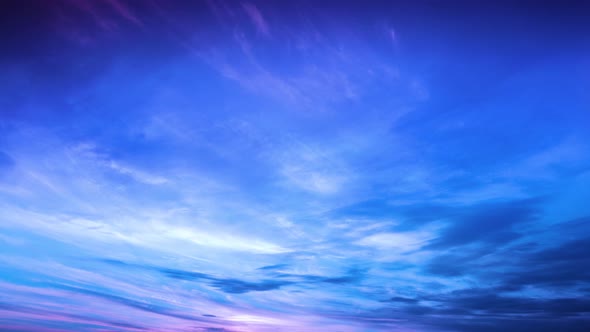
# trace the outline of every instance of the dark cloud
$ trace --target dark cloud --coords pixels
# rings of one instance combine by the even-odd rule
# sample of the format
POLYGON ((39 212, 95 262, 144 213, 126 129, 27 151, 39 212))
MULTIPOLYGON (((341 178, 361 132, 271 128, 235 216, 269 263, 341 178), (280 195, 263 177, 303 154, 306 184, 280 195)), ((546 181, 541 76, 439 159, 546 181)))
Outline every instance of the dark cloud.
POLYGON ((424 203, 412 204, 397 204, 392 201, 384 199, 374 199, 357 202, 331 211, 327 215, 332 218, 357 218, 371 220, 383 220, 400 219, 404 221, 401 225, 397 227, 401 230, 407 230, 412 229, 424 224, 438 220, 453 213, 456 208, 439 204, 424 203))
POLYGON ((381 302, 385 302, 402 303, 415 303, 419 302, 419 300, 414 298, 410 298, 398 296, 396 296, 386 300, 382 300, 381 302))
POLYGON ((222 278, 202 273, 164 268, 159 269, 159 271, 167 276, 171 278, 193 281, 200 280, 204 280, 208 282, 208 284, 224 292, 237 294, 250 292, 253 291, 265 291, 277 289, 293 283, 289 281, 273 280, 264 280, 256 282, 250 282, 236 279, 226 278, 222 278))
POLYGON ((428 263, 423 266, 423 270, 428 273, 448 277, 455 277, 463 275, 488 275, 502 267, 510 266, 518 259, 538 246, 530 242, 511 245, 516 241, 528 235, 521 231, 517 231, 516 228, 529 224, 537 220, 541 199, 516 200, 515 201, 481 204, 454 210, 452 214, 445 216, 447 226, 425 249, 440 251, 446 250, 442 253, 434 256, 428 263))
MULTIPOLYGON (((328 277, 312 275, 303 275, 282 273, 273 275, 277 279, 265 279, 257 281, 248 281, 232 278, 225 278, 199 272, 182 270, 128 263, 119 260, 105 259, 101 259, 102 262, 122 268, 143 269, 159 272, 170 278, 191 281, 202 281, 215 288, 227 293, 238 294, 256 291, 267 291, 279 289, 285 286, 291 285, 315 283, 340 284, 354 283, 360 280, 364 277, 366 270, 354 268, 349 270, 344 276, 328 277)), ((270 271, 281 268, 284 264, 258 268, 257 270, 270 271)))
POLYGON ((205 279, 209 280, 216 279, 211 276, 203 273, 188 271, 174 269, 162 268, 157 268, 160 272, 167 276, 171 278, 186 280, 194 280, 205 279))
POLYGON ((590 269, 584 267, 590 266, 590 237, 582 239, 574 240, 555 247, 545 249, 523 256, 520 260, 516 272, 506 276, 504 283, 518 287, 530 286, 547 287, 571 287, 581 285, 590 285, 590 269))
POLYGON ((459 290, 448 293, 423 295, 419 300, 434 303, 431 307, 437 310, 451 310, 451 312, 459 311, 467 313, 474 316, 523 315, 523 318, 542 317, 569 316, 582 316, 590 313, 590 299, 579 297, 553 297, 525 296, 520 293, 516 295, 502 295, 502 293, 510 289, 505 289, 502 287, 478 288, 474 288, 459 290))
POLYGON ((590 284, 590 270, 581 267, 590 266, 590 237, 586 236, 587 231, 580 232, 578 225, 574 224, 580 235, 570 241, 549 247, 542 248, 536 243, 525 243, 501 249, 492 244, 466 250, 461 247, 434 257, 424 268, 425 272, 445 277, 456 277, 468 275, 487 283, 491 282, 504 290, 519 290, 526 286, 530 286, 546 288, 559 288, 584 287, 590 284))
POLYGON ((367 317, 375 319, 388 318, 415 320, 419 319, 424 325, 439 328, 446 328, 450 331, 501 331, 505 330, 512 331, 541 331, 581 331, 584 330, 570 327, 589 326, 590 322, 590 299, 583 297, 559 297, 547 298, 517 295, 500 295, 507 290, 497 287, 459 290, 450 293, 432 294, 422 294, 415 298, 396 297, 380 302, 389 303, 391 307, 377 310, 367 317), (543 322, 552 322, 546 327, 543 322), (560 327, 555 330, 550 328, 560 327))
POLYGON ((478 295, 465 297, 456 298, 451 301, 452 305, 461 309, 484 312, 490 314, 501 314, 512 315, 519 314, 561 316, 573 316, 590 313, 590 300, 578 298, 564 298, 544 299, 513 297, 503 296, 492 294, 487 294, 483 296, 478 295))
POLYGON ((540 199, 529 199, 523 200, 495 203, 482 204, 467 208, 457 215, 450 218, 448 226, 437 239, 432 242, 428 247, 430 249, 439 249, 452 247, 477 242, 484 242, 496 244, 500 244, 507 243, 522 236, 522 235, 513 230, 513 226, 528 223, 536 220, 539 214, 538 207, 542 200, 540 199))
POLYGON ((289 281, 269 280, 265 280, 258 282, 248 282, 240 280, 234 279, 214 279, 211 283, 213 286, 227 293, 233 293, 237 294, 250 292, 253 291, 266 291, 278 289, 284 286, 289 285, 294 283, 289 281))
POLYGON ((354 268, 349 270, 344 276, 336 277, 328 277, 320 278, 320 282, 335 284, 349 284, 358 282, 364 278, 367 271, 363 269, 354 268))
POLYGON ((470 273, 471 267, 470 263, 474 260, 476 260, 481 256, 475 256, 470 253, 464 254, 448 254, 440 255, 431 260, 425 267, 425 272, 446 277, 455 277, 470 273))
POLYGON ((119 266, 124 267, 134 267, 138 265, 128 263, 120 260, 114 259, 98 259, 99 262, 107 263, 107 264, 119 266))
POLYGON ((281 278, 288 278, 296 281, 299 283, 310 283, 312 284, 317 283, 340 284, 348 284, 355 283, 361 280, 365 277, 367 271, 365 269, 355 268, 351 268, 345 275, 334 277, 328 277, 315 275, 297 274, 289 274, 287 273, 277 274, 276 277, 281 278))
POLYGON ((274 270, 281 269, 285 268, 289 266, 288 264, 278 264, 274 265, 264 266, 257 269, 258 270, 274 270))
POLYGON ((471 332, 475 331, 488 332, 513 331, 524 332, 553 332, 557 331, 570 332, 585 332, 590 330, 590 320, 577 318, 575 319, 567 319, 557 320, 553 318, 543 319, 496 318, 477 318, 463 319, 433 320, 432 325, 452 331, 461 332, 471 332))
POLYGON ((247 281, 231 278, 223 278, 196 272, 185 271, 169 269, 159 269, 159 271, 172 278, 187 280, 205 280, 210 285, 224 292, 236 294, 245 293, 255 291, 268 291, 278 289, 285 286, 309 283, 348 284, 359 281, 364 276, 364 271, 355 269, 351 270, 344 276, 332 277, 327 277, 311 275, 281 274, 274 275, 278 279, 265 279, 258 281, 247 281))
POLYGON ((401 205, 393 203, 387 200, 370 200, 359 202, 332 211, 328 214, 334 218, 348 218, 355 217, 373 220, 400 219, 402 223, 394 227, 397 231, 410 230, 431 222, 444 220, 448 223, 447 228, 429 245, 428 249, 440 249, 468 244, 475 242, 483 242, 499 244, 511 242, 523 235, 514 230, 513 226, 535 221, 539 214, 539 207, 544 198, 527 199, 499 202, 489 202, 466 206, 460 206, 424 203, 401 205))
MULTIPOLYGON (((422 317, 425 324, 454 331, 578 331, 584 331, 590 327, 590 301, 586 293, 590 286, 590 270, 584 267, 590 266, 590 242, 588 216, 555 224, 544 229, 540 233, 526 234, 536 242, 519 241, 513 244, 495 243, 486 237, 477 237, 477 241, 457 246, 455 241, 446 242, 448 250, 443 254, 435 256, 425 267, 426 272, 448 278, 465 276, 491 287, 458 290, 448 293, 423 293, 415 297, 416 302, 405 302, 401 300, 384 301, 396 308, 397 314, 422 317), (550 296, 528 295, 529 294, 551 294, 550 296), (534 292, 541 289, 541 293, 534 292)), ((521 206, 511 202, 497 213, 485 214, 489 216, 506 216, 507 220, 499 224, 500 228, 535 220, 534 203, 521 206)), ((470 234, 457 231, 449 238, 454 240, 457 234, 470 234)), ((494 220, 486 217, 482 219, 490 223, 494 220)), ((482 230, 489 226, 483 224, 482 230)))

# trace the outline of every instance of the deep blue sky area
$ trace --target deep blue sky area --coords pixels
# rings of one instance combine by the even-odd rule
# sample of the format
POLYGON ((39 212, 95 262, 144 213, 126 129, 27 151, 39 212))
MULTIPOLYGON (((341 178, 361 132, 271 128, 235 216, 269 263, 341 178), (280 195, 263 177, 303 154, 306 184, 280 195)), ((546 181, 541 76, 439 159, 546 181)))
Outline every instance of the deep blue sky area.
POLYGON ((94 331, 371 332, 577 332, 590 330, 590 1, 319 1, 9 0, 0 2, 0 331, 94 331))

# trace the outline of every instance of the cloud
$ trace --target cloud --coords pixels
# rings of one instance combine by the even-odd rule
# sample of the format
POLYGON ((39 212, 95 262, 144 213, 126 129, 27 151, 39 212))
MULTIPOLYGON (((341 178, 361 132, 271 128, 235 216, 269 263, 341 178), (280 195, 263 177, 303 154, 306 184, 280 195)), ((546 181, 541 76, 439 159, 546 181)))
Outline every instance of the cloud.
POLYGON ((530 199, 526 200, 521 200, 497 203, 487 203, 476 205, 459 212, 456 216, 449 216, 451 222, 438 238, 433 240, 428 247, 433 249, 444 248, 468 244, 475 242, 485 242, 499 244, 510 242, 522 236, 514 230, 515 226, 529 223, 535 221, 538 215, 538 206, 542 200, 539 199, 530 199))
POLYGON ((184 2, 107 0, 8 5, 5 11, 9 45, 2 55, 0 142, 0 309, 1 328, 18 331, 143 330, 172 331, 387 331, 420 332, 589 330, 588 224, 589 157, 585 87, 588 62, 581 51, 588 25, 578 8, 499 6, 482 11, 478 3, 447 12, 418 4, 353 4, 342 2, 332 8, 304 2, 184 2), (551 39, 558 44, 544 51, 533 42, 551 39), (554 17, 568 17, 568 30, 554 17))
POLYGON ((254 4, 248 3, 242 3, 242 7, 258 31, 266 36, 270 36, 270 32, 269 27, 265 19, 260 11, 254 4))
POLYGON ((108 328, 123 329, 135 331, 141 331, 148 330, 149 327, 138 324, 133 324, 122 321, 118 321, 111 319, 94 317, 90 314, 84 315, 48 310, 4 303, 0 303, 0 318, 4 317, 2 311, 7 311, 12 312, 13 317, 8 316, 4 318, 3 328, 8 328, 12 331, 38 331, 42 329, 42 331, 52 331, 48 329, 53 325, 60 328, 73 329, 81 325, 94 326, 104 328, 108 328), (14 329, 8 325, 13 320, 14 322, 14 329))
POLYGON ((87 142, 77 144, 69 148, 66 152, 69 157, 80 162, 87 162, 95 164, 114 171, 120 174, 128 176, 141 183, 152 185, 162 185, 170 182, 169 180, 162 176, 151 174, 145 171, 121 164, 122 163, 111 158, 105 153, 100 151, 96 145, 92 143, 87 142))
MULTIPOLYGON (((486 281, 497 285, 498 289, 517 291, 548 289, 560 290, 569 289, 576 293, 578 288, 584 286, 590 275, 585 270, 577 268, 587 263, 588 258, 584 250, 590 243, 584 231, 575 235, 569 235, 574 239, 558 244, 542 244, 521 241, 504 248, 492 244, 468 250, 459 248, 433 257, 425 266, 426 272, 446 277, 468 277, 486 281)), ((580 224, 564 222, 554 229, 566 233, 570 232, 569 227, 578 228, 580 224)), ((541 238, 540 234, 535 234, 532 238, 541 238)), ((547 239, 554 239, 552 235, 547 239)))
POLYGON ((95 291, 91 290, 67 286, 61 285, 54 285, 53 287, 71 292, 83 294, 102 299, 133 308, 161 315, 193 321, 203 321, 204 319, 199 317, 175 313, 163 307, 146 302, 137 301, 120 296, 95 291))
POLYGON ((381 249, 398 250, 404 252, 406 252, 420 248, 428 239, 432 235, 416 232, 392 233, 378 233, 363 238, 356 242, 357 245, 373 247, 381 249))
POLYGON ((107 0, 107 2, 120 16, 133 23, 139 26, 143 26, 143 24, 140 19, 136 16, 130 8, 120 1, 114 0, 107 0))
POLYGON ((590 245, 590 238, 586 237, 578 240, 571 241, 556 247, 552 247, 538 251, 522 257, 520 263, 525 268, 519 269, 518 273, 512 276, 509 276, 503 281, 508 285, 515 287, 535 286, 540 287, 566 287, 577 286, 585 284, 590 277, 590 273, 585 269, 580 269, 580 266, 584 266, 590 263, 586 248, 590 245))
POLYGON ((113 161, 111 161, 108 165, 110 168, 122 174, 127 175, 140 182, 153 185, 157 185, 164 184, 169 182, 166 178, 149 174, 138 170, 123 166, 113 161))
POLYGON ((238 294, 256 291, 266 291, 278 289, 293 282, 276 280, 264 280, 256 282, 250 282, 236 279, 216 277, 202 273, 178 270, 161 268, 160 271, 171 278, 193 281, 198 281, 200 280, 208 282, 212 286, 219 289, 224 292, 229 293, 238 294))
POLYGON ((254 291, 264 291, 275 290, 292 283, 288 281, 268 280, 257 282, 246 282, 241 280, 233 279, 217 279, 212 282, 213 286, 218 288, 227 293, 232 293, 237 294, 249 292, 254 291))
POLYGON ((285 268, 289 266, 288 264, 277 264, 273 265, 265 266, 258 268, 258 270, 279 270, 285 268))
POLYGON ((416 303, 420 301, 417 299, 395 296, 381 302, 386 302, 403 303, 416 303))
MULTIPOLYGON (((244 238, 232 235, 225 232, 217 234, 211 231, 199 231, 193 228, 179 227, 174 228, 169 227, 161 230, 163 234, 173 239, 184 240, 201 246, 224 249, 264 254, 278 254, 287 253, 291 251, 290 249, 268 242, 251 238, 244 238)), ((153 234, 146 234, 148 236, 152 238, 153 234)))
POLYGON ((292 184, 307 191, 315 193, 326 194, 337 193, 342 186, 345 179, 339 176, 312 170, 304 169, 299 166, 293 165, 286 165, 282 171, 283 176, 292 184))
POLYGON ((335 149, 322 146, 315 146, 295 139, 291 139, 286 141, 282 150, 272 154, 269 159, 277 168, 280 175, 284 180, 286 186, 306 191, 311 193, 325 195, 336 194, 352 181, 353 176, 346 166, 345 158, 335 149))
POLYGON ((425 323, 424 328, 431 326, 436 330, 441 328, 447 327, 454 331, 468 331, 481 328, 486 331, 496 331, 500 328, 515 329, 521 331, 534 331, 538 329, 542 331, 549 331, 558 326, 566 326, 587 325, 590 321, 585 317, 589 311, 588 300, 577 297, 529 297, 525 295, 500 295, 503 291, 497 288, 468 288, 438 295, 425 294, 416 298, 394 297, 388 300, 382 301, 391 304, 392 308, 381 308, 369 317, 390 317, 394 315, 401 317, 420 317, 421 321, 425 323), (551 327, 544 326, 543 322, 560 322, 551 327))
POLYGON ((260 292, 277 290, 287 286, 298 286, 309 284, 348 284, 357 282, 363 279, 366 273, 365 270, 356 268, 350 269, 345 275, 333 277, 304 274, 296 274, 290 273, 274 272, 277 266, 266 267, 268 268, 262 271, 274 271, 270 274, 275 279, 264 279, 256 281, 249 281, 233 278, 228 278, 200 272, 190 271, 161 267, 147 265, 127 263, 119 260, 105 259, 98 260, 100 261, 121 268, 158 272, 170 278, 189 281, 202 282, 207 284, 226 293, 235 294, 239 294, 251 292, 260 292))

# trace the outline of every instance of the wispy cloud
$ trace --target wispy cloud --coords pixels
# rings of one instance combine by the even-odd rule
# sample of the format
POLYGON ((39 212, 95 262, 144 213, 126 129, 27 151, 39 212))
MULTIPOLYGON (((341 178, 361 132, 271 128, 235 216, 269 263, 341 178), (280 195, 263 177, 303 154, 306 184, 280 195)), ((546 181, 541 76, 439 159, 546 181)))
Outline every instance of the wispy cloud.
POLYGON ((0 230, 0 331, 347 331, 491 331, 589 331, 589 244, 590 155, 586 93, 588 84, 586 51, 588 24, 579 5, 499 6, 461 5, 450 11, 420 4, 267 2, 66 1, 14 3, 2 7, 8 34, 0 65, 0 230))
POLYGON ((258 31, 266 36, 270 36, 270 30, 268 24, 260 11, 254 4, 248 3, 242 3, 242 7, 247 14, 258 31))

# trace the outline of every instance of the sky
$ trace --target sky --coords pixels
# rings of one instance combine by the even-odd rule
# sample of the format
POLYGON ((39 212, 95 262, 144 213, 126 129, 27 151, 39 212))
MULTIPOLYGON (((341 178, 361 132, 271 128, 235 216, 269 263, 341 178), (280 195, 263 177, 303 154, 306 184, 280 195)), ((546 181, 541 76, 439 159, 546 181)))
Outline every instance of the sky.
POLYGON ((0 331, 36 331, 355 332, 590 331, 590 13, 588 1, 219 1, 11 0, 0 3, 0 331))

